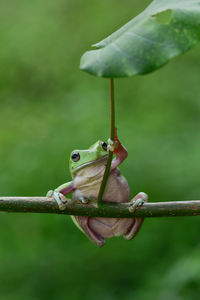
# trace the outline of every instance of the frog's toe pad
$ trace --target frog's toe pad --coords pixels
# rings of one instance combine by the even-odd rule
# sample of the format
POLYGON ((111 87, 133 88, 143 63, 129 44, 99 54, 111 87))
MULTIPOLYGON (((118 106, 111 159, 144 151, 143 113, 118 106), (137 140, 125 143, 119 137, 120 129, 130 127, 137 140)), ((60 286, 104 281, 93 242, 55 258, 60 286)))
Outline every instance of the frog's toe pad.
POLYGON ((115 151, 118 147, 118 142, 116 141, 114 141, 109 138, 108 141, 107 151, 115 152, 115 151))
POLYGON ((148 195, 146 193, 142 192, 141 192, 137 194, 135 198, 137 197, 143 199, 144 202, 147 202, 148 200, 148 195))
POLYGON ((53 190, 49 190, 46 195, 46 197, 52 197, 54 192, 53 190))
POLYGON ((79 199, 80 202, 84 204, 88 204, 89 202, 89 198, 88 198, 84 196, 80 196, 79 199))
POLYGON ((135 202, 131 203, 129 207, 129 212, 133 213, 134 211, 135 213, 136 208, 143 205, 144 204, 144 200, 142 198, 138 198, 135 202))

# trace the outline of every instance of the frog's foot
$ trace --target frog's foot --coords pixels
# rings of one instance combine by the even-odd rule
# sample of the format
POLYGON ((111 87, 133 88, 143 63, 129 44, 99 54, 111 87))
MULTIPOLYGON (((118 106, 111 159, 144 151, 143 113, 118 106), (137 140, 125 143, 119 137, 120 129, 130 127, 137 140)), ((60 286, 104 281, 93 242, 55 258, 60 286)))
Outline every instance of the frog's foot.
POLYGON ((64 210, 66 207, 66 205, 68 202, 65 196, 61 193, 57 191, 49 190, 51 191, 48 191, 46 196, 48 197, 52 197, 57 203, 60 210, 64 210))
POLYGON ((80 196, 79 199, 80 202, 84 204, 90 203, 89 202, 89 198, 88 198, 84 196, 80 196))
POLYGON ((115 140, 111 140, 109 137, 108 142, 108 144, 107 151, 111 151, 114 152, 115 156, 118 152, 119 154, 124 148, 121 143, 119 139, 118 138, 117 133, 117 129, 115 126, 114 139, 115 140))
POLYGON ((130 204, 129 207, 129 212, 134 213, 137 208, 138 207, 143 206, 141 205, 145 204, 143 203, 148 201, 148 195, 145 193, 141 192, 139 193, 132 199, 130 204))
POLYGON ((116 141, 114 141, 109 138, 108 141, 107 151, 109 151, 114 152, 115 150, 118 146, 118 142, 116 141))

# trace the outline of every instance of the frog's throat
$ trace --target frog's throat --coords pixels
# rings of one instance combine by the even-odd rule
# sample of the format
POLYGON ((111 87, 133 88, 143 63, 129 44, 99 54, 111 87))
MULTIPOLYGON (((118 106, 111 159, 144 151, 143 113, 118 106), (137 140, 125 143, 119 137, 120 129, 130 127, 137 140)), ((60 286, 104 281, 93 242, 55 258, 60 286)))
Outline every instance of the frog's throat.
POLYGON ((105 154, 105 155, 94 161, 92 161, 84 163, 78 167, 71 171, 72 175, 74 176, 76 172, 85 167, 89 165, 95 164, 101 161, 106 159, 108 156, 108 154, 105 154))

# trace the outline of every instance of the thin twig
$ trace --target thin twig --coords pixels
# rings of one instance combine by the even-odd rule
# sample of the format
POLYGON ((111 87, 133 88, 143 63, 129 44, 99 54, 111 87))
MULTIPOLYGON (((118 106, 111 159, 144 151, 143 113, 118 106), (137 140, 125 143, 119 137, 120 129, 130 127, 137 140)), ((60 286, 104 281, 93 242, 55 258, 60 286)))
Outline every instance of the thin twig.
POLYGON ((122 218, 139 217, 164 217, 193 216, 200 215, 200 200, 183 201, 165 202, 144 203, 143 207, 138 207, 134 213, 129 213, 129 203, 123 203, 118 204, 114 203, 106 203, 99 208, 89 205, 85 204, 73 203, 66 205, 66 210, 60 211, 54 199, 47 197, 0 197, 0 211, 9 212, 36 213, 50 213, 55 214, 78 215, 98 217, 118 217, 122 218))

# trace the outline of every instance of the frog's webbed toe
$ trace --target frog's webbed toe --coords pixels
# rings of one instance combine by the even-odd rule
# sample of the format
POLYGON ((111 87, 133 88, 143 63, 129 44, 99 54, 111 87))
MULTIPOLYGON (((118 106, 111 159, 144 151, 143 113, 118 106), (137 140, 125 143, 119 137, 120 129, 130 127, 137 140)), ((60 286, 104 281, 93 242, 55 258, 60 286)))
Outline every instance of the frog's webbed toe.
POLYGON ((73 217, 77 220, 76 221, 88 238, 96 245, 100 247, 104 245, 105 244, 105 240, 102 236, 91 229, 89 223, 89 217, 81 216, 75 216, 73 217))

